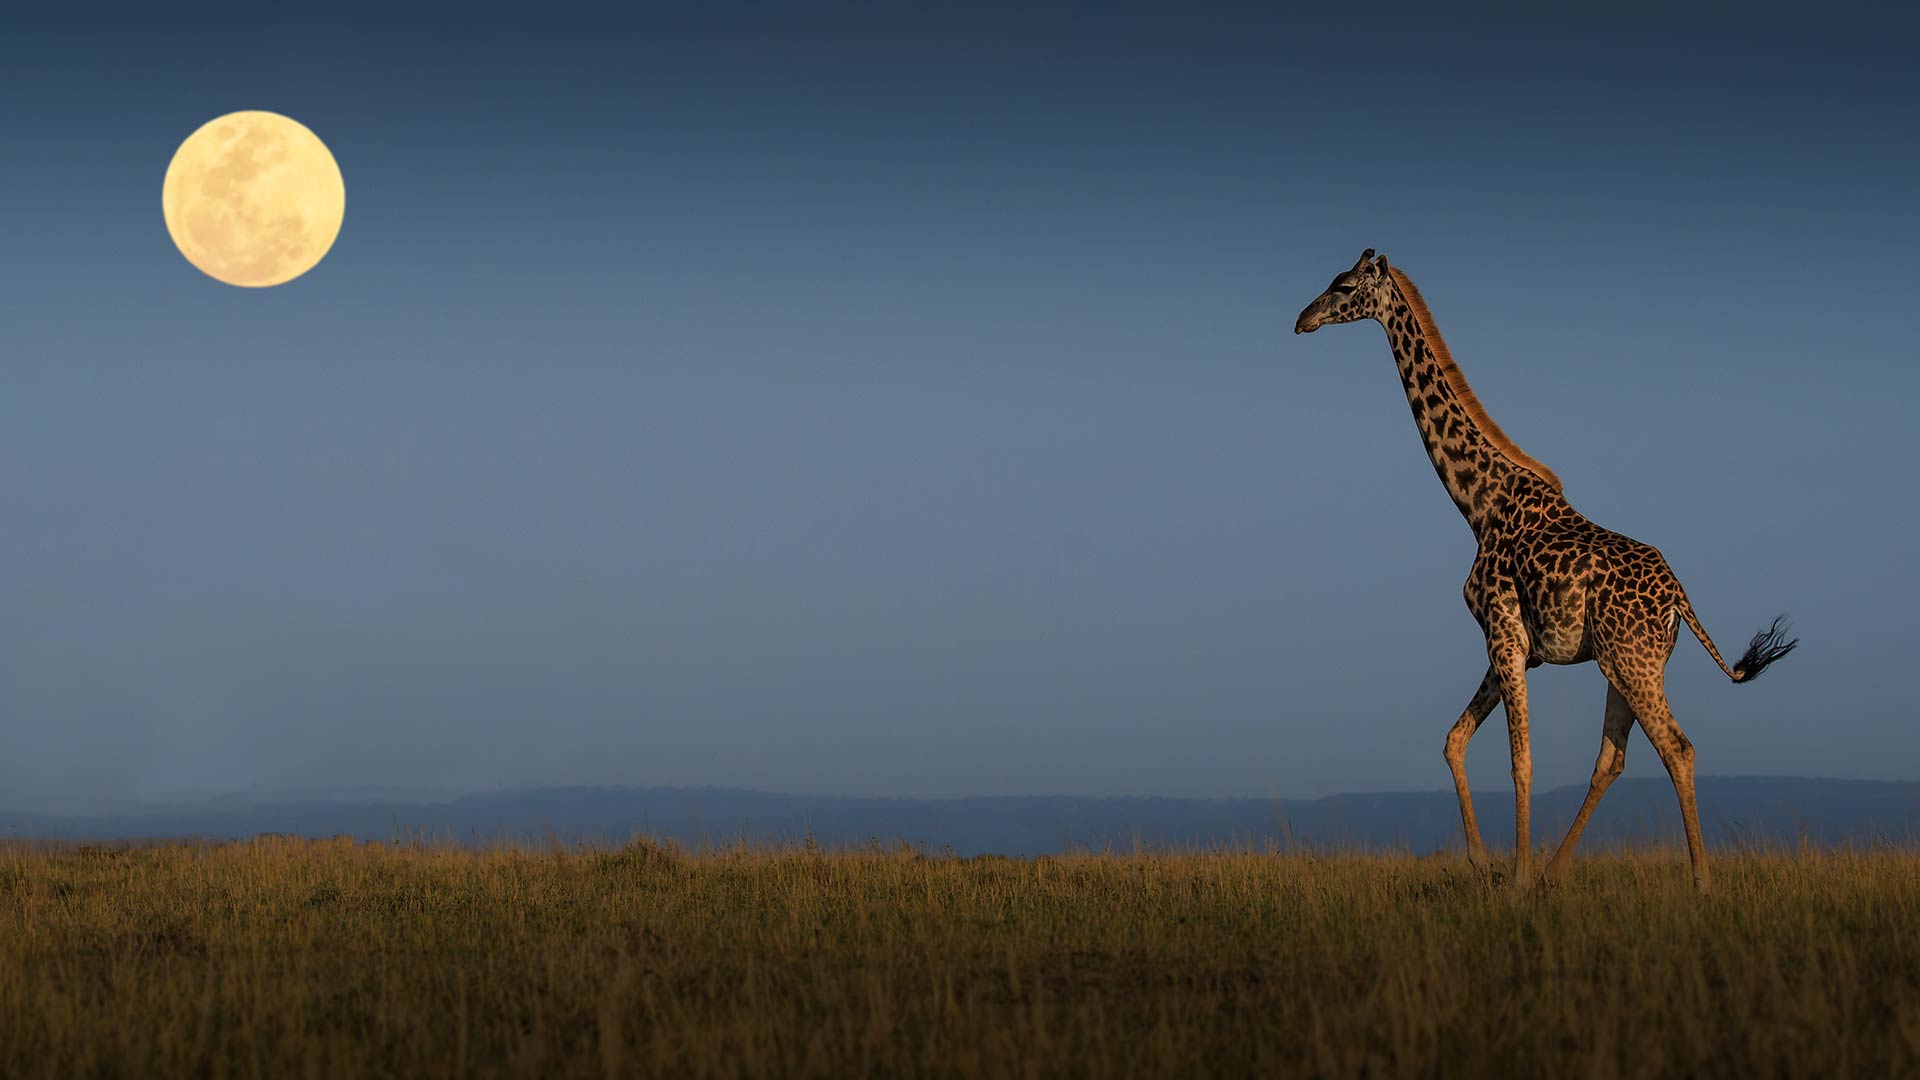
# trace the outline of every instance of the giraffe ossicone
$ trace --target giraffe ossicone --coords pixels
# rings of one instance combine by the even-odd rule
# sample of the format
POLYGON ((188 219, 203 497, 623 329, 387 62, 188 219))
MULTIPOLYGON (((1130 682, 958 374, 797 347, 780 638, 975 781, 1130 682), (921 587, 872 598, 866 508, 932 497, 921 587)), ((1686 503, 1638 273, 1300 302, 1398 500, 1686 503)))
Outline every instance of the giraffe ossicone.
POLYGON ((1732 681, 1745 684, 1795 648, 1781 618, 1755 636, 1738 664, 1730 669, 1697 618, 1679 582, 1658 549, 1596 525, 1569 505, 1558 476, 1515 444, 1487 414, 1455 363, 1424 300, 1408 277, 1369 247, 1351 269, 1339 275, 1296 319, 1296 335, 1339 323, 1372 320, 1384 327, 1419 436, 1437 476, 1473 532, 1479 547, 1462 594, 1486 638, 1488 665, 1478 690, 1448 733, 1444 752, 1456 786, 1469 855, 1479 865, 1487 862, 1464 770, 1466 747, 1495 704, 1505 704, 1516 804, 1515 883, 1529 882, 1531 760, 1525 672, 1531 667, 1596 662, 1608 682, 1602 744, 1586 798, 1546 869, 1543 885, 1561 879, 1577 840, 1606 789, 1623 770, 1629 733, 1636 719, 1670 775, 1680 804, 1695 886, 1706 892, 1711 879, 1695 801, 1695 750, 1671 714, 1664 687, 1664 670, 1674 648, 1681 619, 1732 681))

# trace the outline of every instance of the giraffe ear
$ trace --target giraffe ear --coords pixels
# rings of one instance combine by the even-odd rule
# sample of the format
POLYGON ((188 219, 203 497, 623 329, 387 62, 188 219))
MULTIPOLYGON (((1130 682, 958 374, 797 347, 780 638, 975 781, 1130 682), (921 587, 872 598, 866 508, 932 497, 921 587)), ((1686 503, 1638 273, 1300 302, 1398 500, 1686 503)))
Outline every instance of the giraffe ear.
POLYGON ((1382 254, 1375 260, 1374 265, 1377 274, 1383 277, 1387 273, 1389 268, 1386 256, 1382 254))

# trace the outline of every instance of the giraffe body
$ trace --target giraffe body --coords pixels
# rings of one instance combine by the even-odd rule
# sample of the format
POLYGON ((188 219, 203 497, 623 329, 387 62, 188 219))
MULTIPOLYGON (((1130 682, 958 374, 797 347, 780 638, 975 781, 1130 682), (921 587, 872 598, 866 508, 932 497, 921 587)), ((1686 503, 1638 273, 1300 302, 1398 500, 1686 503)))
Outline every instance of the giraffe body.
POLYGON ((1754 638, 1738 666, 1729 668, 1694 614, 1681 585, 1657 548, 1593 524, 1570 505, 1555 474, 1513 444, 1485 412, 1454 362, 1415 286, 1370 250, 1300 314, 1295 333, 1310 333, 1324 325, 1370 318, 1385 327, 1417 430, 1436 473, 1476 537, 1479 546, 1462 595, 1487 640, 1488 667, 1479 688, 1446 737, 1445 756, 1454 777, 1470 856, 1479 864, 1486 861, 1464 769, 1466 747, 1495 704, 1504 704, 1516 798, 1516 884, 1529 880, 1531 759, 1525 672, 1538 665, 1596 662, 1609 684, 1602 743, 1586 800, 1547 869, 1547 881, 1557 880, 1602 794, 1624 768, 1628 734, 1636 719, 1666 767, 1679 799, 1696 886, 1704 893, 1710 880, 1694 794, 1694 748, 1671 715, 1664 689, 1664 672, 1683 620, 1733 682, 1747 682, 1798 644, 1783 639, 1780 619, 1754 638))

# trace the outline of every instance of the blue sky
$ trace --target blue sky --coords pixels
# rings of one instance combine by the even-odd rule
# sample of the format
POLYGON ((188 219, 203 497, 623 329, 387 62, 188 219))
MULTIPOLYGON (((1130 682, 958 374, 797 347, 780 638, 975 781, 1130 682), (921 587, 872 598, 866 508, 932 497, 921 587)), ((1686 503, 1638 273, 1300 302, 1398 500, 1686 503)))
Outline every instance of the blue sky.
MULTIPOLYGON (((1912 395, 1917 83, 1893 17, 1721 24, 1627 14, 1533 23, 1290 17, 1265 6, 1054 10, 747 5, 684 12, 547 7, 258 15, 12 13, 0 42, 0 236, 0 596, 0 799, 19 809, 287 786, 485 787, 579 783, 718 784, 834 794, 1288 794, 1447 786, 1440 743, 1484 669, 1484 648, 1459 596, 1474 544, 1422 457, 1381 333, 1369 324, 1294 338, 1292 318, 1362 247, 1378 247, 1419 283, 1482 402, 1594 520, 1662 548, 1724 652, 1786 610, 1805 644, 1754 687, 1733 688, 1689 639, 1669 666, 1670 696, 1707 772, 1920 777, 1911 680, 1912 395), (235 290, 199 275, 172 249, 158 208, 161 176, 178 142, 212 116, 252 107, 293 115, 330 144, 348 183, 346 226, 317 270, 277 290, 235 290)), ((1536 786, 1584 782, 1598 744, 1604 685, 1592 666, 1533 673, 1536 786)), ((1508 769, 1497 717, 1469 757, 1476 785, 1500 797, 1508 769)), ((1658 775, 1657 759, 1636 741, 1628 769, 1658 775)))

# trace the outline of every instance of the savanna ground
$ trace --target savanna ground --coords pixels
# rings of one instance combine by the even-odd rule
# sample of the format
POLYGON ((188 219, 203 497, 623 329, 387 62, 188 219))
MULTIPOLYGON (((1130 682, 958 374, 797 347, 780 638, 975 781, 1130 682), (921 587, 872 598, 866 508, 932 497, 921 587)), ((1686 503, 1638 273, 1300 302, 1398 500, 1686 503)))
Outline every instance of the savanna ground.
POLYGON ((1920 1076, 1920 853, 1722 854, 1712 897, 1696 899, 1681 855, 1649 851, 1582 858, 1564 887, 1544 898, 1518 894, 1451 857, 1231 853, 1076 855, 1030 861, 923 857, 910 852, 724 851, 690 856, 641 841, 617 851, 574 853, 279 841, 103 850, 0 847, 0 1076, 979 1075, 1920 1076))

